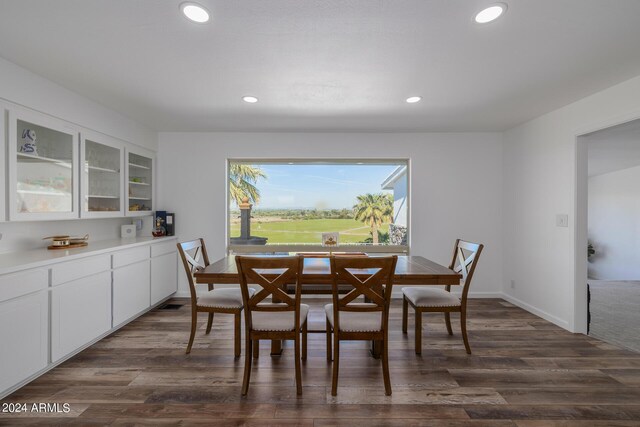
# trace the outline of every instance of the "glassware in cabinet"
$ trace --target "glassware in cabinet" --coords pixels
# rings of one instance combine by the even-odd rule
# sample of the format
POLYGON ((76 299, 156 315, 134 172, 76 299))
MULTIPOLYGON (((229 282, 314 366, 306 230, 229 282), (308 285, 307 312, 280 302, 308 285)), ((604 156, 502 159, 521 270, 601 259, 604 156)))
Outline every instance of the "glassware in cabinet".
POLYGON ((106 217, 123 215, 123 169, 124 155, 123 145, 115 139, 90 132, 84 132, 81 139, 82 179, 82 200, 81 217, 106 217))
POLYGON ((78 218, 77 202, 78 198, 77 131, 70 125, 45 115, 29 111, 10 112, 9 117, 9 192, 9 211, 11 220, 36 220, 78 218))
POLYGON ((128 215, 149 215, 153 208, 153 169, 154 163, 152 154, 143 154, 139 152, 128 151, 127 156, 127 185, 128 215))

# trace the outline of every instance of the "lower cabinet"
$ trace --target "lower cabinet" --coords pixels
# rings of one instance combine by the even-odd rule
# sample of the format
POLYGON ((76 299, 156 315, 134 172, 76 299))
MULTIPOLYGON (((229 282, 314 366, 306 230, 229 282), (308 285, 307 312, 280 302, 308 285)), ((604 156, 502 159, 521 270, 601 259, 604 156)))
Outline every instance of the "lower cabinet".
POLYGON ((151 305, 153 305, 177 291, 177 252, 162 255, 151 259, 151 305))
POLYGON ((113 270, 113 327, 118 325, 146 309, 150 306, 150 259, 121 267, 113 270))
POLYGON ((98 337, 121 326, 172 294, 177 291, 177 255, 174 238, 133 247, 116 248, 111 251, 69 260, 65 258, 46 267, 26 267, 20 271, 0 275, 0 399, 23 381, 51 367, 98 337))
POLYGON ((51 334, 52 362, 55 362, 111 329, 111 271, 104 272, 56 286, 52 289, 51 316, 51 334))
POLYGON ((0 303, 0 391, 7 389, 48 366, 48 336, 49 332, 48 323, 49 312, 48 291, 44 290, 0 303))

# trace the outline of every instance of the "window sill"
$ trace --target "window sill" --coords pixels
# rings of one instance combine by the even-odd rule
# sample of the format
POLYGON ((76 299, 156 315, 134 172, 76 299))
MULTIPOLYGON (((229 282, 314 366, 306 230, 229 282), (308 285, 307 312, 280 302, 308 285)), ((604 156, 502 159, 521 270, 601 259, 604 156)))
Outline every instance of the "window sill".
POLYGON ((227 245, 227 253, 234 253, 243 254, 252 253, 262 253, 267 254, 299 252, 354 252, 377 253, 402 254, 408 255, 409 251, 409 246, 397 245, 342 245, 335 247, 329 247, 318 245, 301 244, 297 245, 285 244, 272 244, 270 245, 227 245))

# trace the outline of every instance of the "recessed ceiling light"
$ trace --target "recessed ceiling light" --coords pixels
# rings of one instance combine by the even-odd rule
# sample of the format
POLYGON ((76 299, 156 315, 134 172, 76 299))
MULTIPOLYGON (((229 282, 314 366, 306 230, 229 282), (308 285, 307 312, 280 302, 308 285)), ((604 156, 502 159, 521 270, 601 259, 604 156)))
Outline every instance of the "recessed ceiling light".
POLYGON ((199 23, 205 23, 209 21, 210 17, 208 10, 201 5, 191 2, 184 2, 180 4, 180 8, 183 14, 189 19, 194 22, 199 23))
POLYGON ((241 99, 244 101, 248 103, 254 103, 258 102, 258 98, 253 96, 245 96, 241 99))
POLYGON ((420 96, 413 96, 406 99, 407 104, 408 103, 416 103, 420 101, 421 101, 422 97, 420 96))
POLYGON ((506 11, 507 7, 506 3, 495 3, 477 13, 475 17, 475 22, 481 24, 488 23, 496 19, 502 15, 506 11))

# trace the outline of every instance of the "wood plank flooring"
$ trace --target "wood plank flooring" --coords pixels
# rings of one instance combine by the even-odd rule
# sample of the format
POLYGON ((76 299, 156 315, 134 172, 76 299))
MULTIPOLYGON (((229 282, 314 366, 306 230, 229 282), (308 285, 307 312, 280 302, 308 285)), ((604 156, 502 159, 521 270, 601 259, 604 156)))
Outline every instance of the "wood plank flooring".
MULTIPOLYGON (((473 356, 466 355, 459 331, 458 316, 453 316, 454 336, 448 337, 442 315, 425 315, 422 356, 414 354, 413 315, 409 320, 409 335, 401 334, 401 301, 394 301, 390 324, 390 365, 393 396, 385 397, 380 362, 369 357, 367 342, 348 342, 341 345, 341 371, 337 397, 330 396, 331 366, 325 360, 325 335, 309 334, 309 358, 303 365, 303 397, 296 397, 291 342, 280 357, 269 356, 269 342, 262 342, 260 358, 254 365, 248 397, 240 397, 244 358, 233 358, 232 316, 216 315, 211 335, 204 334, 206 316, 202 315, 191 355, 185 353, 191 314, 188 304, 177 310, 155 310, 135 321, 7 397, 3 402, 37 403, 44 402, 69 403, 72 411, 67 414, 0 414, 0 425, 141 425, 166 426, 204 425, 237 426, 489 426, 493 427, 640 426, 640 354, 582 335, 573 334, 499 299, 470 300, 469 333, 473 356)), ((312 307, 309 327, 317 329, 324 327, 323 299, 305 299, 312 307)), ((187 300, 175 300, 171 303, 186 304, 187 300)))

